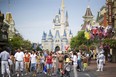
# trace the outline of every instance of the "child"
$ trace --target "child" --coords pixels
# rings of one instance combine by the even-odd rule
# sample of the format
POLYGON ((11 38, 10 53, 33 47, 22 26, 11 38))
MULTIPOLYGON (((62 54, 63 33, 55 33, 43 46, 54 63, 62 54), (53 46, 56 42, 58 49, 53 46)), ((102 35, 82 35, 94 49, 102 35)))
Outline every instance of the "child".
POLYGON ((85 71, 86 70, 88 65, 87 62, 87 58, 84 54, 83 59, 83 71, 85 71))
POLYGON ((66 77, 70 77, 71 66, 70 63, 71 62, 69 58, 66 58, 66 64, 64 65, 64 69, 66 77))

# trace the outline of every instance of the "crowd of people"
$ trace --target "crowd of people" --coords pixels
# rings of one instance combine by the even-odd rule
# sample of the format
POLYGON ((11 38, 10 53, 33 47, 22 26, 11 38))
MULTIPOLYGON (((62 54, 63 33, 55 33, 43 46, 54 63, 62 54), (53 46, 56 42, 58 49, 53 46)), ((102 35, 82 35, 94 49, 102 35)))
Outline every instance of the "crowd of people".
MULTIPOLYGON (((61 75, 59 76, 67 75, 65 76, 70 77, 70 72, 73 71, 74 75, 74 77, 78 77, 78 76, 77 72, 79 71, 83 71, 87 70, 87 66, 90 64, 92 53, 87 53, 83 52, 80 50, 77 52, 72 51, 68 52, 59 51, 55 52, 51 52, 47 50, 43 51, 27 50, 25 50, 17 49, 14 54, 10 53, 8 53, 6 48, 4 48, 4 50, 0 53, 1 63, 1 73, 3 77, 4 77, 5 73, 7 73, 9 77, 11 77, 11 75, 16 74, 17 76, 17 77, 21 75, 21 76, 26 75, 28 75, 31 71, 34 77, 38 76, 37 75, 37 74, 44 73, 48 75, 48 76, 57 75, 61 75), (24 72, 25 70, 25 74, 24 72)), ((96 71, 103 71, 103 65, 105 62, 105 56, 103 54, 103 49, 99 50, 101 51, 97 56, 97 64, 98 70, 96 71)))

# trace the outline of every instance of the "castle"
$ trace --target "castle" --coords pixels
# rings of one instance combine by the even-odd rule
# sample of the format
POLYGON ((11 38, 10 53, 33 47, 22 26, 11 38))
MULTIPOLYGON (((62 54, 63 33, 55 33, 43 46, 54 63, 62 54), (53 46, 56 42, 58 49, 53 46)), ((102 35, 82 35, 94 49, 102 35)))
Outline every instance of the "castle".
POLYGON ((71 38, 73 37, 72 31, 71 33, 71 30, 69 30, 68 14, 68 13, 69 12, 65 11, 64 0, 62 0, 61 5, 61 9, 60 9, 58 14, 56 14, 55 18, 53 20, 53 24, 54 24, 52 29, 50 31, 49 29, 49 34, 48 34, 44 32, 43 31, 42 39, 42 43, 41 41, 43 50, 49 49, 47 50, 52 51, 57 51, 61 50, 62 51, 66 51, 65 47, 70 45, 71 38))

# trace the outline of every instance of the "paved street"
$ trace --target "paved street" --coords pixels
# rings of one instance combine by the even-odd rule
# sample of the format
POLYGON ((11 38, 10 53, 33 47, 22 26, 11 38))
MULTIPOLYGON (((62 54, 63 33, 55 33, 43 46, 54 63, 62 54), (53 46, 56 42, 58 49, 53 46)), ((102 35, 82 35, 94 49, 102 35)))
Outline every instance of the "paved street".
MULTIPOLYGON (((104 71, 102 72, 97 72, 96 69, 96 65, 95 61, 91 61, 93 62, 89 65, 91 66, 88 66, 88 69, 86 71, 82 72, 78 72, 78 77, 116 77, 116 63, 106 63, 105 68, 104 66, 104 71)), ((37 77, 50 77, 42 73, 41 74, 37 74, 37 77)), ((31 73, 26 76, 22 76, 25 77, 32 77, 32 73, 31 73)), ((71 77, 75 77, 72 75, 74 75, 72 71, 71 73, 71 77)), ((59 77, 57 76, 50 76, 53 77, 59 77)), ((2 77, 1 74, 0 77, 2 77)), ((12 76, 15 77, 17 76, 12 76)))

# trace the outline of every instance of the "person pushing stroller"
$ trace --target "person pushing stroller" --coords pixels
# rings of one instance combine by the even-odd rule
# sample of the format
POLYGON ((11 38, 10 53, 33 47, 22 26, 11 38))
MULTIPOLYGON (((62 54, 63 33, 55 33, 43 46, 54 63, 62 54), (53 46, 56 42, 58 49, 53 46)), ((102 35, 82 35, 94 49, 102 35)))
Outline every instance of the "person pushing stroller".
POLYGON ((64 73, 65 77, 70 77, 71 65, 71 63, 70 58, 66 58, 65 64, 64 67, 64 73))

